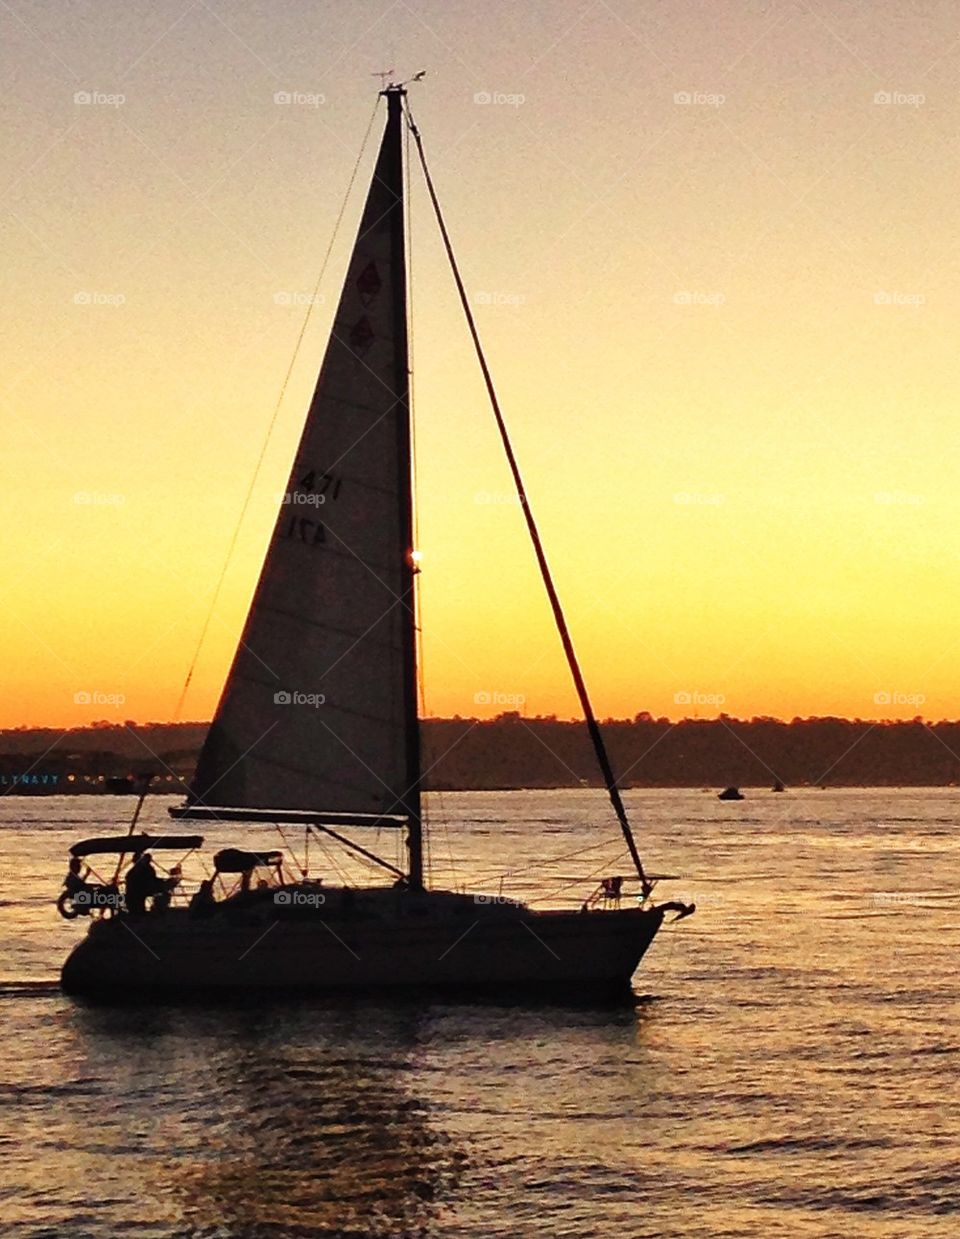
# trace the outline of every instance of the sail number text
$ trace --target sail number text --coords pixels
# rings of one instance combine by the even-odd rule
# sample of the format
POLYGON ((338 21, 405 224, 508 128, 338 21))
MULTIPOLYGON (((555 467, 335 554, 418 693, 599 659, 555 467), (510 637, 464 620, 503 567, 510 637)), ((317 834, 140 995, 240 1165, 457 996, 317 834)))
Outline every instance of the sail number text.
MULTIPOLYGON (((342 478, 334 473, 311 470, 298 481, 296 489, 291 499, 297 501, 297 505, 306 503, 318 506, 339 497, 342 485, 342 478)), ((324 522, 300 515, 297 511, 292 511, 280 530, 280 539, 292 539, 311 546, 321 545, 327 541, 324 522)))
POLYGON ((289 518, 284 524, 279 535, 281 539, 295 539, 313 547, 326 542, 326 531, 323 523, 292 513, 289 518))
POLYGON ((342 478, 336 474, 311 470, 298 482, 297 491, 320 495, 327 499, 338 499, 342 484, 342 478))

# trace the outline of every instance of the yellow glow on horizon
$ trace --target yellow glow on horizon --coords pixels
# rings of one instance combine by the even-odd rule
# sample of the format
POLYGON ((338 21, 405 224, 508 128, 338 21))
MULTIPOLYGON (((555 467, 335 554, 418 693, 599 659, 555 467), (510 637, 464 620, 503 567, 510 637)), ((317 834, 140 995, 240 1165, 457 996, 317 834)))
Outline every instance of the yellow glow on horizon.
MULTIPOLYGON (((827 22, 801 10, 776 26, 751 6, 711 16, 688 1, 638 17, 597 10, 582 24, 570 4, 494 5, 496 20, 430 2, 397 11, 390 40, 331 3, 276 21, 242 3, 225 13, 242 43, 198 9, 167 33, 161 13, 133 14, 110 1, 84 31, 63 28, 51 6, 36 6, 37 41, 8 21, 19 122, 0 138, 11 182, 2 217, 10 260, 0 276, 6 364, 0 397, 6 431, 0 478, 4 539, 2 725, 73 726, 99 719, 172 719, 371 109, 368 64, 435 61, 413 102, 532 503, 599 715, 960 716, 960 669, 950 654, 960 595, 955 240, 960 214, 953 173, 957 99, 944 49, 954 38, 952 14, 938 9, 906 27, 885 3, 866 16, 834 5, 827 22), (123 106, 74 105, 77 85, 121 82, 123 106), (323 105, 276 105, 276 91, 323 91, 323 105), (874 101, 884 82, 924 102, 874 101)), ((420 562, 427 708, 434 715, 577 714, 577 707, 430 212, 414 172, 412 253, 420 562)), ((368 147, 195 674, 182 718, 210 718, 240 631, 319 362, 372 159, 368 147)))

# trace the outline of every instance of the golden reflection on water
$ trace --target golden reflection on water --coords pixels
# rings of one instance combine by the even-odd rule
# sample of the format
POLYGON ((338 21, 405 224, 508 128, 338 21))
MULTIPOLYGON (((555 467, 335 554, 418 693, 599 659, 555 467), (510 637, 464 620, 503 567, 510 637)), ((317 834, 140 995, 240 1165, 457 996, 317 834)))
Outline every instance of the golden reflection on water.
POLYGON ((467 1155, 440 1128, 412 1086, 421 1012, 360 1006, 353 1013, 315 1007, 259 1011, 238 1006, 215 1013, 185 1009, 164 1012, 108 1009, 83 1011, 79 1021, 87 1055, 95 1060, 117 1048, 117 1019, 127 1030, 119 1038, 132 1053, 115 1078, 123 1106, 129 1098, 148 1097, 152 1076, 163 1099, 149 1135, 149 1195, 163 1202, 189 1234, 224 1234, 236 1239, 265 1235, 413 1235, 426 1233, 456 1183, 467 1155))

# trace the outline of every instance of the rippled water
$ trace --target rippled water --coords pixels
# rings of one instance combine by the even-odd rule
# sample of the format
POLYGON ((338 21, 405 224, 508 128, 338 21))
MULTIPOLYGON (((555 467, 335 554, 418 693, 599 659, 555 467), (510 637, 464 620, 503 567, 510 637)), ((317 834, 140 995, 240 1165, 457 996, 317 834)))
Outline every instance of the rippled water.
MULTIPOLYGON (((662 932, 636 978, 636 1009, 430 1005, 365 1001, 103 1008, 64 999, 55 986, 56 969, 83 926, 59 921, 53 908, 69 841, 119 824, 129 800, 0 800, 0 1233, 13 1236, 264 1239, 282 1236, 783 1236, 950 1237, 960 1235, 959 960, 960 937, 960 791, 757 792, 733 805, 692 790, 630 794, 652 868, 681 875, 662 890, 698 901, 698 915, 662 932)), ((438 879, 489 887, 510 867, 503 891, 556 903, 582 896, 598 872, 617 871, 618 847, 596 792, 541 792, 433 796, 432 860, 438 879)), ((334 876, 333 859, 314 853, 310 865, 334 876)))

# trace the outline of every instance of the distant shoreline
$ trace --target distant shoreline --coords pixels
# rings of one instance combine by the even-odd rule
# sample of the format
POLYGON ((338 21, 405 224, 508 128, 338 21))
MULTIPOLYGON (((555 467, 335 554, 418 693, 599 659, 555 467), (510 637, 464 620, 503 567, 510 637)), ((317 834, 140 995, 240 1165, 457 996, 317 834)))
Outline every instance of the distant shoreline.
MULTIPOLYGON (((786 787, 946 787, 960 785, 960 721, 927 722, 921 719, 893 722, 832 718, 793 719, 688 719, 676 722, 642 713, 631 719, 607 719, 602 724, 612 763, 623 788, 770 789, 779 781, 786 787)), ((121 794, 146 775, 152 776, 152 791, 184 794, 208 729, 207 723, 127 724, 103 723, 62 732, 52 729, 0 730, 0 795, 121 794)), ((430 718, 421 723, 427 791, 544 790, 602 786, 583 722, 508 712, 494 719, 430 718)))
MULTIPOLYGON (((855 784, 837 783, 826 785, 802 784, 783 788, 783 794, 822 791, 925 791, 958 789, 958 784, 913 784, 904 782, 885 784, 855 784)), ((135 793, 113 793, 92 787, 37 790, 28 787, 5 788, 0 783, 0 796, 19 799, 52 799, 58 797, 93 797, 108 800, 136 799, 135 793)), ((551 785, 469 788, 447 787, 433 787, 426 789, 426 795, 449 794, 465 794, 481 796, 487 794, 574 791, 603 792, 603 783, 585 786, 557 784, 551 785)), ((631 784, 622 786, 623 792, 640 791, 691 791, 717 799, 721 786, 705 787, 699 784, 631 784)), ((761 794, 765 799, 775 794, 769 786, 739 784, 744 799, 733 803, 747 803, 761 794)), ((186 787, 175 791, 150 788, 150 799, 162 798, 178 802, 186 795, 186 787)))

